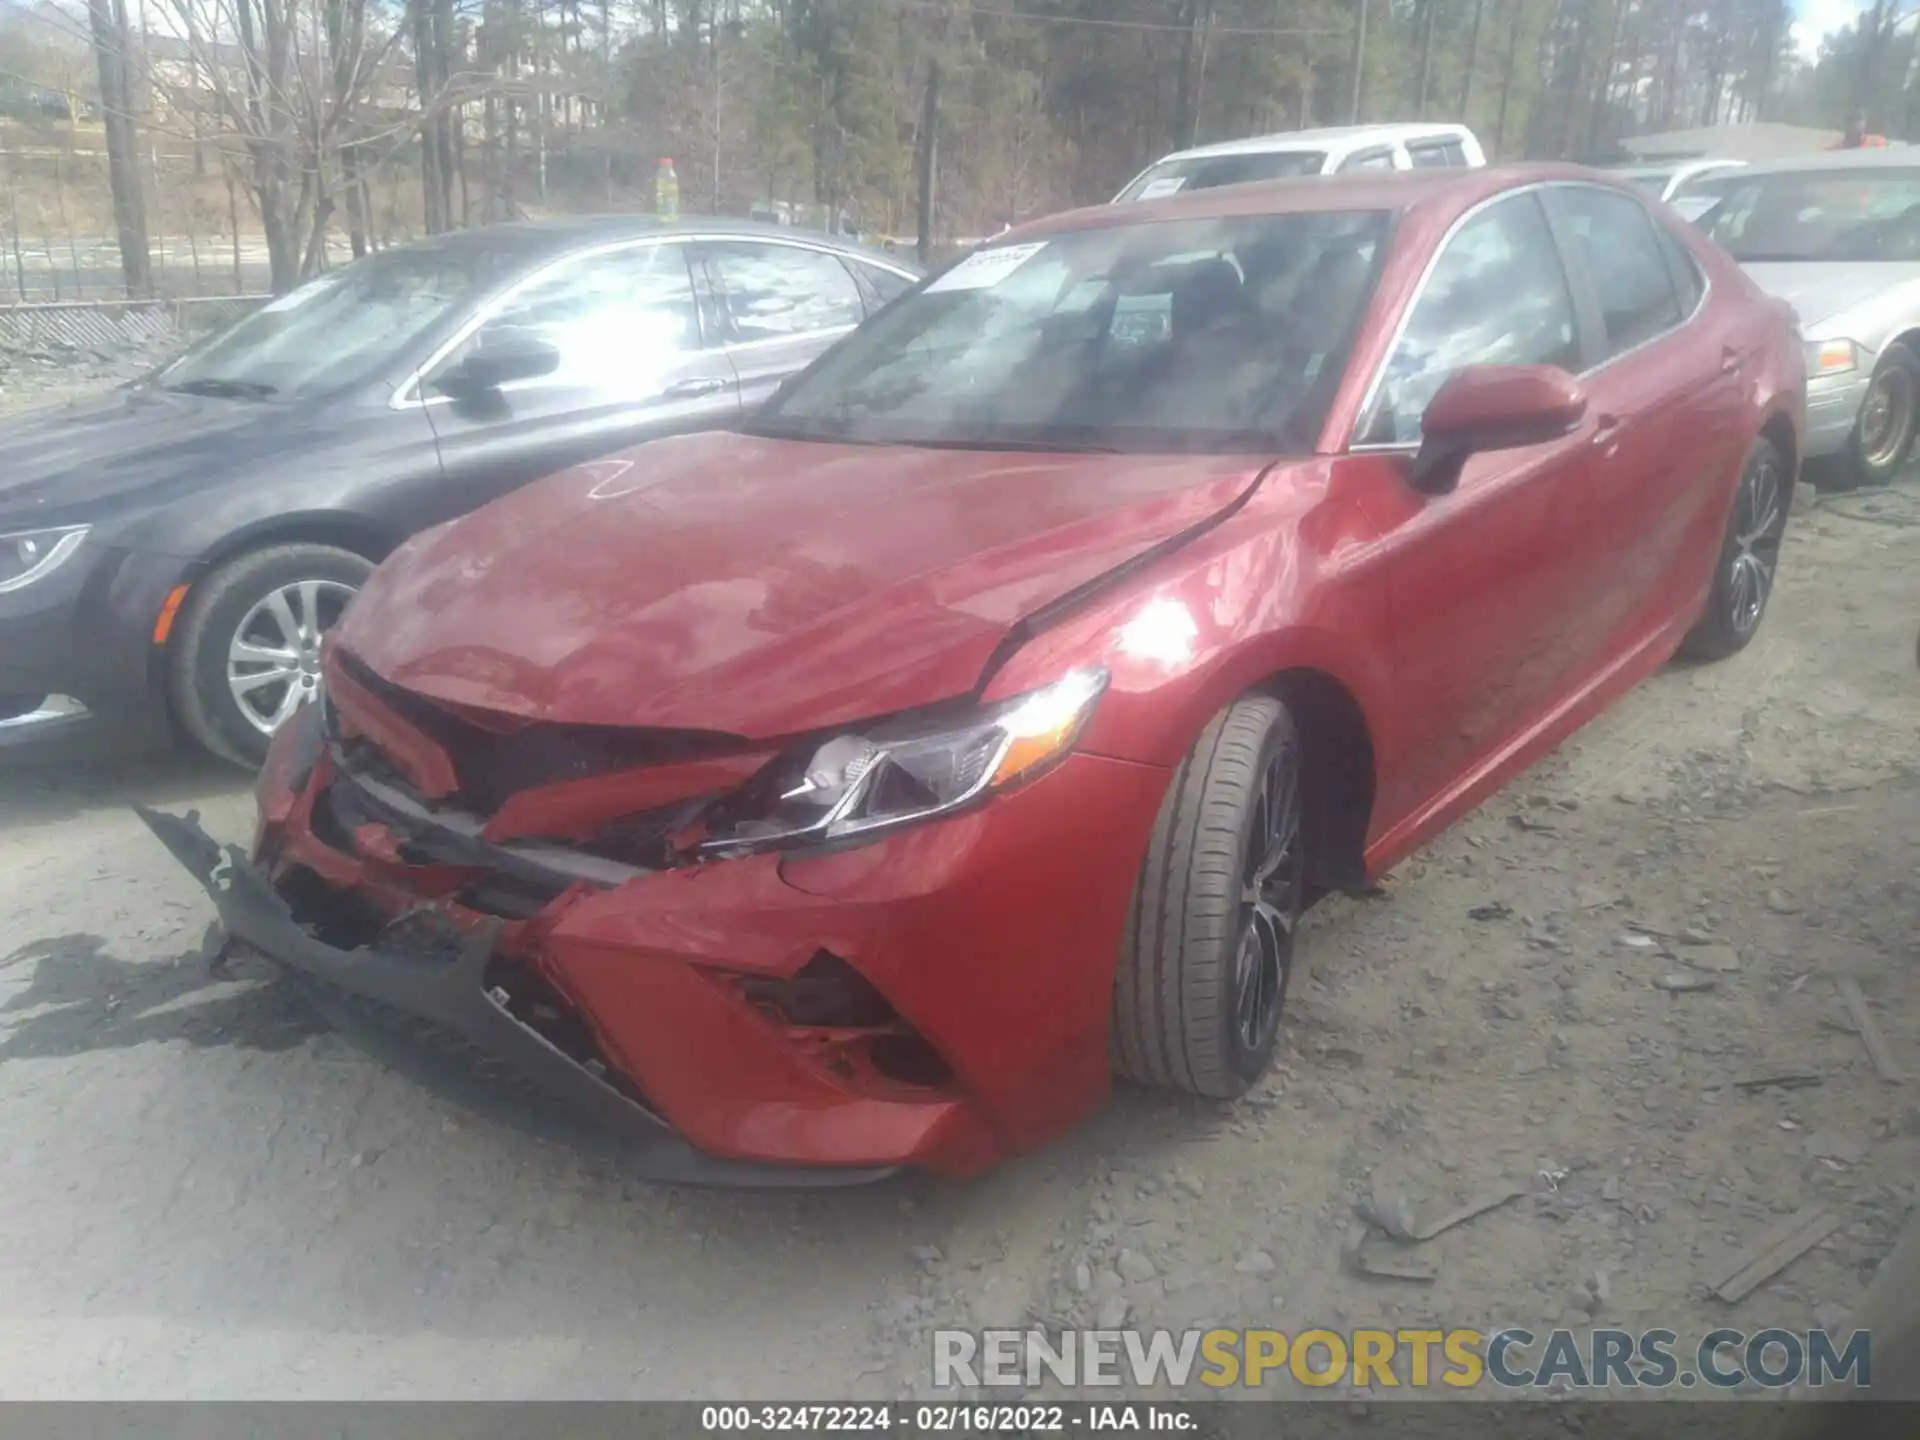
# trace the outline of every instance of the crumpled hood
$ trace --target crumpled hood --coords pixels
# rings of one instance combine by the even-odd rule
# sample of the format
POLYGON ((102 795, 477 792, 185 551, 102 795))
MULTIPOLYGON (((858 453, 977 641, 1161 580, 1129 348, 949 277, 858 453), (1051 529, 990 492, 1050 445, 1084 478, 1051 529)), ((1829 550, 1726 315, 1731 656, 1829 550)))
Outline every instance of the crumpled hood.
POLYGON ((918 706, 971 691, 999 638, 1023 615, 1221 509, 1247 488, 1262 467, 1244 457, 1069 455, 838 445, 713 434, 663 441, 553 476, 411 542, 377 571, 336 632, 343 645, 385 680, 441 702, 532 720, 780 736, 918 706))
MULTIPOLYGON (((1886 306, 1899 303, 1900 291, 1915 297, 1908 304, 1920 301, 1920 264, 1876 262, 1823 262, 1815 263, 1760 263, 1743 266, 1746 273, 1764 290, 1791 303, 1809 338, 1853 338, 1878 350, 1881 340, 1875 335, 1828 336, 1814 333, 1858 306, 1877 318, 1886 306)), ((1907 314, 1900 328, 1912 323, 1913 316, 1907 314)), ((1887 315, 1889 324, 1901 317, 1887 315)))
POLYGON ((174 394, 147 389, 123 389, 0 421, 0 528, 98 520, 100 507, 119 500, 166 499, 227 477, 253 457, 267 458, 286 446, 284 407, 174 394))

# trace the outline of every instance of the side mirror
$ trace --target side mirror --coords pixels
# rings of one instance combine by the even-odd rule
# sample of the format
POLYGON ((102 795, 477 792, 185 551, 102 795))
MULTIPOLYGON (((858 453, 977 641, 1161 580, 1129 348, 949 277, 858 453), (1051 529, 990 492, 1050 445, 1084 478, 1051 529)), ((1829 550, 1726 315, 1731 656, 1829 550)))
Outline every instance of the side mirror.
POLYGON ((1422 416, 1422 444, 1414 459, 1410 479, 1415 488, 1427 494, 1446 494, 1457 486, 1465 461, 1475 453, 1534 445, 1561 438, 1577 427, 1587 410, 1587 398, 1575 378, 1556 367, 1483 365, 1464 368, 1451 375, 1434 395, 1422 416))
POLYGON ((561 356, 555 347, 529 337, 507 336, 483 349, 477 349, 433 381, 433 388, 454 398, 476 398, 494 393, 509 383, 552 373, 559 367, 561 356))

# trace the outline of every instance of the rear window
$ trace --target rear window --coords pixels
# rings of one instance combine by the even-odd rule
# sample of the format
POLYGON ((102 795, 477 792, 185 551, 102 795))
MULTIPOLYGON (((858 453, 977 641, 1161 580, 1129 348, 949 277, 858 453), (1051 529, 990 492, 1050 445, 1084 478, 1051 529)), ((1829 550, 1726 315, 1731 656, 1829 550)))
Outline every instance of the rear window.
POLYGON ((1459 140, 1410 143, 1407 148, 1414 168, 1465 168, 1468 162, 1463 145, 1459 140))
POLYGON ((1164 162, 1145 173, 1119 197, 1121 201, 1150 200, 1188 191, 1278 179, 1321 174, 1327 161, 1324 152, 1304 150, 1200 157, 1164 162))

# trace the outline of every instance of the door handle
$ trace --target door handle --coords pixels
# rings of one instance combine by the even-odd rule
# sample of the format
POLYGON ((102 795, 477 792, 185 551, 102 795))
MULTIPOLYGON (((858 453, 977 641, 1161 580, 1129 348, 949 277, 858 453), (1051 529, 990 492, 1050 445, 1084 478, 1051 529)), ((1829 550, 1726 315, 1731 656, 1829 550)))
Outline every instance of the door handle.
POLYGON ((694 399, 716 394, 730 387, 734 382, 728 378, 716 376, 687 378, 670 384, 664 393, 668 399, 694 399))
POLYGON ((1724 375, 1736 374, 1742 367, 1742 355, 1734 347, 1728 346, 1722 348, 1721 357, 1720 372, 1724 375))
POLYGON ((1597 415, 1591 443, 1596 447, 1612 444, 1617 438, 1623 422, 1622 417, 1610 414, 1597 415))

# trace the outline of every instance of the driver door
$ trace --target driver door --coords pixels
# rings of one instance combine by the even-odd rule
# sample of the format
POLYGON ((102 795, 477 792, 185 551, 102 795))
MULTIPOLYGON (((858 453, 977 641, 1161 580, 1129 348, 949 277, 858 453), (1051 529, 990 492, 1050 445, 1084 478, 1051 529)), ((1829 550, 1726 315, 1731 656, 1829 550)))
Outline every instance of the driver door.
POLYGON ((684 243, 669 241, 631 244, 570 256, 544 269, 485 311, 477 326, 433 367, 421 385, 421 400, 433 425, 447 482, 439 518, 450 518, 542 476, 664 435, 721 426, 740 413, 739 381, 718 337, 704 324, 684 243), (434 392, 433 379, 489 345, 522 344, 529 340, 551 346, 560 359, 549 374, 505 384, 491 394, 457 400, 434 392))

